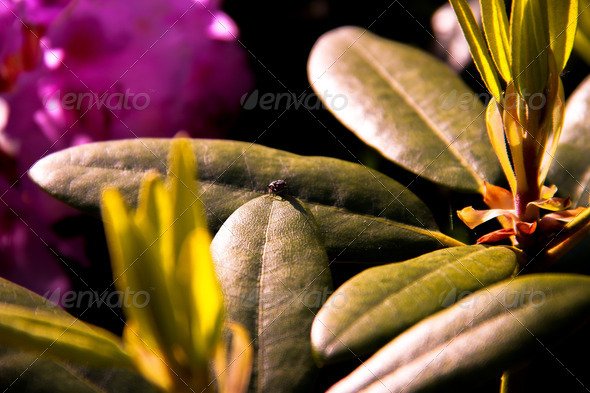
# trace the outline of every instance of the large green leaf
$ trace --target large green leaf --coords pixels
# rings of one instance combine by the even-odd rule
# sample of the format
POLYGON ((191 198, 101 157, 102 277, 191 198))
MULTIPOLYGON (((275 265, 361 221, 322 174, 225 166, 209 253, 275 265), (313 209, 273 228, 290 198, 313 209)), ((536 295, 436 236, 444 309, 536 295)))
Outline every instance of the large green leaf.
POLYGON ((141 377, 130 368, 122 353, 117 356, 107 356, 119 352, 117 339, 101 329, 84 324, 43 298, 11 282, 0 279, 0 307, 2 314, 0 321, 0 390, 31 393, 132 392, 154 392, 153 388, 141 377), (90 346, 92 342, 101 343, 101 353, 92 353, 90 346), (30 320, 26 326, 26 320, 38 315, 39 321, 30 320), (57 360, 57 357, 65 357, 75 361, 57 360), (19 310, 14 315, 6 314, 11 310, 19 310), (100 363, 105 367, 95 367, 100 363))
POLYGON ((514 252, 504 247, 465 246, 439 250, 405 262, 381 266, 364 271, 341 286, 330 298, 318 313, 312 329, 312 344, 315 355, 322 362, 365 355, 379 348, 397 335, 429 315, 451 305, 461 298, 484 287, 505 279, 516 273, 518 268, 517 258, 514 252))
MULTIPOLYGON (((193 140, 198 163, 198 173, 201 189, 198 193, 206 205, 211 230, 216 231, 229 215, 244 203, 265 193, 269 182, 278 179, 286 179, 288 187, 287 193, 304 200, 318 220, 330 257, 401 260, 451 245, 462 244, 437 232, 433 218, 425 205, 403 186, 382 174, 357 164, 325 157, 305 157, 253 144, 231 141, 193 140)), ((117 187, 130 204, 135 204, 140 181, 148 170, 165 172, 170 139, 136 139, 132 140, 90 144, 68 149, 44 158, 31 169, 31 176, 36 182, 57 198, 83 209, 98 209, 101 190, 108 185, 117 187)))
POLYGON ((567 103, 563 130, 554 160, 549 173, 549 180, 558 186, 560 194, 565 197, 570 196, 572 200, 582 206, 587 206, 590 195, 589 189, 590 181, 590 160, 588 160, 588 151, 590 151, 590 108, 590 77, 585 79, 570 97, 567 103))
POLYGON ((587 319, 590 312, 590 277, 575 275, 545 274, 527 276, 507 282, 502 282, 471 295, 450 308, 426 319, 396 338, 351 374, 330 389, 328 393, 361 392, 413 393, 420 392, 447 392, 466 387, 473 391, 475 383, 484 381, 488 378, 498 378, 501 372, 557 338, 562 337, 587 319))
POLYGON ((446 65, 422 51, 405 45, 378 37, 360 28, 344 27, 328 33, 321 37, 312 50, 308 65, 309 79, 314 89, 331 112, 361 139, 373 147, 390 160, 415 173, 437 183, 460 190, 479 191, 484 180, 492 182, 500 178, 501 171, 487 139, 484 120, 485 110, 479 99, 446 65))
POLYGON ((331 277, 326 253, 320 239, 320 234, 313 217, 300 202, 293 198, 284 199, 267 194, 249 202, 231 215, 216 235, 211 246, 212 253, 223 289, 229 318, 246 326, 250 332, 255 349, 254 366, 250 391, 255 392, 307 392, 315 370, 311 349, 309 333, 313 319, 322 302, 324 296, 331 291, 331 277))

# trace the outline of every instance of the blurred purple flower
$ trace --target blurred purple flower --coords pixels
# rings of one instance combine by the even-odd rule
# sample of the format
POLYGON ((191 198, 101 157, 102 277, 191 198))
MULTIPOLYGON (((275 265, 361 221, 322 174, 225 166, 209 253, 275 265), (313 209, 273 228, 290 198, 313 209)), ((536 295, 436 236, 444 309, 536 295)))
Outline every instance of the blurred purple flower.
MULTIPOLYGON (((431 21, 436 43, 434 46, 434 51, 445 60, 455 71, 460 72, 464 70, 471 62, 471 56, 468 45, 457 19, 455 12, 450 4, 446 3, 436 10, 431 21)), ((481 11, 478 0, 469 0, 468 3, 478 22, 481 17, 481 11)))
POLYGON ((22 0, 0 0, 0 187, 0 274, 40 292, 55 289, 57 283, 67 290, 62 267, 44 242, 68 257, 85 262, 81 244, 59 238, 52 229, 55 223, 76 212, 46 195, 23 175, 34 162, 50 152, 91 141, 151 136, 170 137, 182 130, 193 136, 220 136, 238 112, 240 97, 247 92, 252 82, 245 53, 237 42, 238 29, 232 19, 222 12, 217 1, 195 0, 83 0, 62 1, 22 0), (2 133, 3 105, 8 112, 2 133))

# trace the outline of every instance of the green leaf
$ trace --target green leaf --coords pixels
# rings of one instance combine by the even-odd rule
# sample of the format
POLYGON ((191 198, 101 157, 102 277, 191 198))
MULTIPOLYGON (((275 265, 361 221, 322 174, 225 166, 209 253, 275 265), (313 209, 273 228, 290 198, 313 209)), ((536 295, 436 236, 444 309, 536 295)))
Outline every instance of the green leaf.
POLYGON ((549 181, 558 186, 560 195, 565 197, 570 196, 573 202, 583 206, 588 206, 590 194, 589 190, 590 182, 590 165, 587 154, 590 149, 590 124, 587 120, 590 116, 590 77, 584 80, 570 97, 566 106, 564 123, 561 136, 554 160, 549 172, 549 181))
POLYGON ((65 359, 73 361, 83 361, 99 366, 132 367, 130 360, 121 347, 119 339, 112 334, 97 327, 93 327, 69 315, 57 315, 50 311, 32 310, 26 307, 4 304, 0 304, 0 344, 39 352, 60 359, 65 359))
POLYGON ((362 29, 344 26, 321 37, 312 50, 308 65, 308 74, 311 84, 326 106, 340 121, 365 142, 376 149, 388 159, 422 177, 451 188, 473 192, 481 191, 484 179, 492 183, 501 177, 501 171, 487 140, 485 128, 485 110, 478 98, 447 66, 423 51, 378 37, 362 29))
POLYGON ((523 97, 527 98, 536 93, 543 93, 546 86, 549 73, 548 66, 548 53, 550 45, 547 27, 547 14, 539 0, 513 0, 510 24, 512 55, 512 75, 516 89, 523 97))
MULTIPOLYGON (((470 51, 475 64, 486 86, 496 100, 500 103, 502 96, 502 89, 495 66, 479 26, 475 18, 467 1, 465 0, 450 0, 450 1, 469 46, 470 51)), ((484 14, 482 11, 482 19, 484 14)))
MULTIPOLYGON (((305 157, 253 144, 232 141, 192 140, 196 154, 200 189, 198 193, 205 205, 211 230, 215 232, 233 211, 246 202, 267 193, 267 186, 272 180, 285 179, 288 183, 287 193, 303 200, 317 218, 330 256, 345 259, 362 258, 367 261, 376 260, 403 260, 432 250, 462 244, 438 232, 434 220, 425 205, 403 186, 382 174, 357 164, 324 157, 305 157)), ((135 205, 140 183, 148 171, 153 169, 165 175, 170 139, 134 139, 90 144, 72 148, 45 157, 31 169, 30 174, 34 181, 57 198, 82 209, 98 211, 101 190, 107 186, 117 187, 128 203, 135 205)))
POLYGON ((506 12, 506 6, 504 0, 480 0, 481 11, 482 15, 482 22, 487 42, 494 62, 498 70, 505 82, 512 81, 511 70, 511 62, 510 58, 511 54, 509 35, 509 27, 508 18, 506 12))
POLYGON ((80 349, 80 343, 92 336, 104 344, 103 348, 108 349, 114 347, 110 344, 111 334, 86 325, 80 329, 81 322, 76 322, 52 345, 41 346, 40 336, 46 336, 57 327, 51 325, 47 331, 39 331, 41 320, 28 325, 27 329, 19 333, 14 331, 24 320, 17 315, 11 315, 7 320, 6 310, 12 308, 48 319, 70 323, 76 320, 70 315, 45 299, 11 282, 0 278, 0 308, 4 311, 0 321, 0 390, 7 391, 34 393, 63 393, 110 392, 114 393, 155 392, 152 387, 117 356, 114 362, 105 364, 107 360, 106 353, 90 354, 80 349), (64 355, 72 360, 72 346, 76 350, 78 359, 75 363, 65 360, 57 360, 55 356, 64 355), (109 367, 95 367, 98 363, 109 367), (30 340, 22 341, 28 335, 30 340))
POLYGON ((550 47, 553 52, 558 70, 560 71, 564 69, 572 50, 576 34, 578 17, 578 0, 544 0, 546 3, 548 22, 550 47))
POLYGON ((579 275, 542 274, 526 276, 492 286, 479 291, 446 310, 438 313, 421 322, 392 341, 351 374, 330 389, 328 393, 364 392, 411 393, 429 391, 449 391, 499 377, 502 371, 511 367, 570 331, 586 320, 590 309, 590 278, 579 275))
POLYGON ((229 319, 243 324, 249 331, 254 343, 254 367, 250 387, 252 392, 307 392, 315 371, 311 350, 309 333, 313 319, 325 296, 331 291, 331 277, 327 258, 314 218, 298 200, 267 195, 248 202, 231 215, 216 235, 211 245, 212 253, 223 289, 229 319))
POLYGON ((312 329, 312 344, 315 355, 323 363, 369 354, 388 342, 397 335, 429 315, 451 305, 461 298, 484 287, 510 277, 517 272, 518 266, 515 253, 507 248, 501 247, 466 246, 450 248, 433 252, 405 262, 376 267, 365 271, 345 283, 330 297, 317 316, 312 329))

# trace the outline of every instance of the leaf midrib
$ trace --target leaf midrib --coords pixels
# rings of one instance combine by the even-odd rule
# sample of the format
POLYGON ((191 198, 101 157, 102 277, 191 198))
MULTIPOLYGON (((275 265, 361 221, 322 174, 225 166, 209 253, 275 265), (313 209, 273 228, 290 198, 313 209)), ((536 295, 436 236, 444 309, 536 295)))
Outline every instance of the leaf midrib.
MULTIPOLYGON (((356 212, 340 206, 324 204, 306 199, 298 196, 297 198, 307 204, 316 206, 333 208, 343 212, 381 221, 390 225, 399 227, 403 229, 436 239, 441 240, 442 245, 449 245, 450 238, 443 234, 435 228, 422 228, 409 224, 404 223, 385 217, 377 216, 361 212, 356 212)), ((93 165, 92 166, 70 163, 68 166, 86 169, 99 169, 107 171, 118 172, 130 171, 139 174, 149 172, 149 169, 128 168, 122 169, 110 167, 105 167, 93 165)), ((198 181, 204 185, 214 186, 217 185, 230 188, 244 192, 255 193, 259 195, 267 195, 264 192, 237 186, 217 180, 200 179, 198 181)), ((458 245, 464 245, 453 239, 458 245)))
MULTIPOLYGON (((467 171, 479 186, 483 186, 483 180, 477 172, 473 168, 463 157, 461 153, 454 147, 454 143, 458 138, 450 141, 441 129, 433 122, 428 117, 428 116, 404 89, 374 57, 368 50, 359 45, 355 44, 350 48, 357 52, 361 58, 363 58, 368 65, 375 70, 377 75, 382 79, 389 84, 392 89, 398 93, 407 104, 410 107, 416 112, 421 119, 445 145, 445 149, 451 152, 456 159, 467 171)), ((428 166, 423 170, 427 170, 428 166)), ((444 149, 439 155, 443 153, 444 149)))
MULTIPOLYGON (((274 207, 276 201, 272 200, 270 204, 264 237, 264 243, 261 254, 260 270, 258 277, 258 319, 256 325, 256 330, 259 343, 257 353, 255 390, 258 392, 262 392, 263 382, 264 381, 263 374, 267 368, 263 366, 265 356, 264 349, 267 347, 261 342, 266 339, 264 332, 268 326, 262 326, 262 324, 265 308, 261 306, 263 298, 263 294, 265 285, 264 280, 265 276, 266 256, 267 246, 269 243, 269 237, 270 227, 273 221, 272 219, 274 207)), ((274 319, 271 323, 274 323, 274 319)))
POLYGON ((339 336, 333 335, 334 339, 330 343, 331 347, 335 341, 340 341, 337 337, 343 337, 355 327, 362 323, 361 322, 369 317, 369 314, 379 307, 389 299, 399 296, 402 292, 406 291, 415 286, 419 286, 423 282, 429 278, 436 275, 438 271, 450 265, 458 262, 467 258, 471 258, 480 253, 484 253, 489 251, 489 249, 482 249, 484 250, 479 250, 454 260, 450 260, 441 265, 436 270, 429 271, 424 274, 417 277, 414 281, 407 285, 401 287, 387 296, 383 298, 383 300, 372 305, 361 317, 341 331, 339 336))

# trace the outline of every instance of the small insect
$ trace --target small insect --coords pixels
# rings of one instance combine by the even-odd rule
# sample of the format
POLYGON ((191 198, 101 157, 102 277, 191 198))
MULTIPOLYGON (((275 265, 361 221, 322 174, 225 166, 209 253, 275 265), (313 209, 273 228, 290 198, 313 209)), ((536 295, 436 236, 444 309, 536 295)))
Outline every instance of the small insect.
POLYGON ((287 186, 287 185, 286 181, 281 179, 282 180, 277 180, 273 181, 269 184, 267 188, 269 193, 280 195, 284 192, 287 186))

